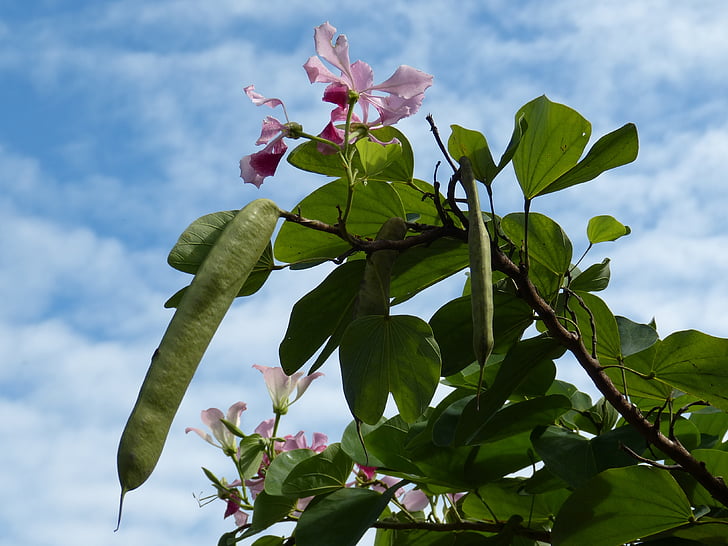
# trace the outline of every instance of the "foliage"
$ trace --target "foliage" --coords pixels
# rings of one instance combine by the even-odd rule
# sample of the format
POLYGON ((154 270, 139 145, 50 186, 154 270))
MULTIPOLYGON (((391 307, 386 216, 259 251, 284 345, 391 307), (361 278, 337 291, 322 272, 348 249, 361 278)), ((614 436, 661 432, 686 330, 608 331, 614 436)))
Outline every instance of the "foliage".
MULTIPOLYGON (((232 482, 205 472, 238 526, 220 539, 221 546, 252 539, 256 545, 354 545, 369 528, 377 528, 376 545, 558 544, 611 546, 628 543, 671 544, 728 544, 728 490, 720 477, 728 472, 728 366, 728 342, 696 331, 677 332, 661 339, 653 324, 639 324, 615 314, 596 293, 606 289, 610 278, 609 259, 580 268, 592 246, 629 235, 631 229, 607 214, 584 220, 587 247, 576 261, 572 240, 554 219, 530 210, 536 197, 568 189, 635 160, 638 148, 637 129, 630 123, 598 139, 586 153, 592 125, 575 110, 540 96, 518 110, 509 144, 497 164, 483 133, 454 125, 445 144, 431 116, 427 118, 453 174, 445 184, 414 179, 414 154, 406 136, 391 125, 417 111, 432 77, 403 66, 381 85, 372 87, 368 64, 349 62, 345 36, 331 44, 335 29, 326 23, 316 29, 317 54, 342 72, 336 77, 314 56, 305 64, 310 81, 328 83, 323 99, 335 105, 330 122, 317 136, 290 122, 264 126, 260 142, 267 148, 241 160, 242 178, 258 186, 274 172, 286 148, 282 139, 304 139, 287 157, 292 166, 325 176, 323 184, 288 211, 279 211, 285 223, 238 288, 238 296, 251 296, 276 269, 338 265, 293 307, 280 351, 281 368, 262 370, 274 403, 274 417, 247 434, 233 420, 203 415, 237 472, 232 482), (317 374, 300 377, 307 364, 311 375, 337 355, 345 397, 354 418, 338 443, 316 434, 310 446, 302 434, 279 437, 278 427, 296 385, 299 398, 317 374), (461 294, 427 318, 396 313, 398 304, 471 267, 461 294), (511 163, 524 198, 523 211, 498 212, 496 178, 511 163), (556 377, 556 361, 566 355, 578 363, 604 397, 597 401, 556 377), (468 175, 481 183, 490 207, 482 212, 470 187, 467 203, 455 196, 468 175), (295 521, 293 537, 257 536, 279 521, 295 521), (383 415, 390 393, 397 405, 398 415, 383 415), (446 393, 438 405, 430 405, 438 387, 446 393), (488 350, 478 346, 488 334, 488 350)), ((236 213, 228 211, 203 216, 184 232, 170 254, 169 265, 198 276, 236 213)), ((261 96, 249 88, 245 90, 256 104, 277 107, 282 101, 261 96)), ((185 305, 185 294, 174 296, 167 305, 185 305)))

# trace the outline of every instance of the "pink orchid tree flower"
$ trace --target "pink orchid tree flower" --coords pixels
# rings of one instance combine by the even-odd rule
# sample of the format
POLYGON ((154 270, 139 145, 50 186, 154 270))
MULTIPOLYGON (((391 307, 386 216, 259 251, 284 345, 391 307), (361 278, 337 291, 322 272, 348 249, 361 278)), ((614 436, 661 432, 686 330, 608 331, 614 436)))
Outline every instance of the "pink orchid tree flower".
POLYGON ((266 116, 263 122, 260 136, 255 145, 265 145, 264 149, 244 157, 240 161, 240 175, 244 182, 253 184, 259 188, 266 177, 274 175, 277 168, 288 147, 283 138, 299 138, 301 130, 300 125, 289 121, 284 103, 279 98, 267 98, 256 92, 254 86, 250 85, 243 89, 246 94, 257 107, 263 105, 273 108, 281 105, 286 119, 286 124, 271 116, 266 116))
POLYGON ((237 453, 236 438, 225 425, 221 422, 222 418, 238 427, 240 422, 240 415, 248 408, 244 402, 235 402, 228 410, 225 416, 220 409, 212 408, 201 411, 201 420, 212 432, 212 436, 208 433, 197 428, 189 427, 185 428, 185 433, 194 432, 206 441, 212 445, 221 448, 226 454, 231 455, 237 453), (213 441, 213 435, 217 442, 213 441))
POLYGON ((373 69, 366 63, 361 61, 350 63, 348 39, 342 33, 332 42, 337 29, 327 22, 315 28, 314 39, 317 56, 313 56, 303 65, 311 83, 329 83, 324 93, 323 100, 335 104, 338 108, 332 114, 332 122, 342 118, 342 112, 347 113, 350 99, 354 98, 358 100, 363 116, 361 121, 369 127, 391 125, 417 112, 423 100, 425 90, 432 85, 433 76, 406 65, 402 65, 384 82, 374 85, 373 69), (340 75, 335 75, 325 66, 321 58, 340 71, 340 75), (378 118, 369 122, 369 107, 376 110, 378 118))
POLYGON ((317 372, 304 377, 302 372, 298 372, 290 376, 285 373, 281 367, 268 367, 255 364, 252 366, 263 373, 265 383, 273 403, 273 410, 276 415, 283 415, 287 413, 288 407, 299 399, 307 389, 313 380, 324 374, 317 372), (292 400, 288 400, 295 389, 297 392, 296 397, 292 400))

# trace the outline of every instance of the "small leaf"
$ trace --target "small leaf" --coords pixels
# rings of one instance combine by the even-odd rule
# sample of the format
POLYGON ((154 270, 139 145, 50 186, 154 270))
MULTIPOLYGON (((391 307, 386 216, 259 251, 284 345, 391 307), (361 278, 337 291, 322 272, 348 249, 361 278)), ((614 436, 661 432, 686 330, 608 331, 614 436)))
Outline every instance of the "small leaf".
POLYGON ((312 140, 301 144, 291 151, 287 157, 287 161, 292 165, 302 170, 335 177, 342 177, 346 174, 345 169, 338 154, 322 154, 318 149, 318 144, 312 140))
POLYGON ((495 164, 486 139, 482 133, 472 130, 466 129, 457 125, 451 125, 452 132, 447 145, 449 154, 456 159, 466 156, 470 159, 474 175, 477 180, 490 185, 497 174, 497 168, 495 164))
POLYGON ((606 215, 592 217, 589 221, 587 229, 587 236, 590 243, 594 244, 602 242, 613 241, 621 237, 631 233, 631 229, 621 223, 611 216, 606 215))
POLYGON ((560 546, 614 546, 629 542, 688 523, 693 518, 690 504, 684 493, 671 475, 665 471, 645 466, 632 466, 606 470, 581 486, 565 501, 556 518, 552 533, 553 544, 560 546))
POLYGON ((604 290, 608 285, 610 278, 609 258, 605 258, 600 264, 593 264, 573 278, 569 286, 570 289, 577 291, 591 292, 604 290))

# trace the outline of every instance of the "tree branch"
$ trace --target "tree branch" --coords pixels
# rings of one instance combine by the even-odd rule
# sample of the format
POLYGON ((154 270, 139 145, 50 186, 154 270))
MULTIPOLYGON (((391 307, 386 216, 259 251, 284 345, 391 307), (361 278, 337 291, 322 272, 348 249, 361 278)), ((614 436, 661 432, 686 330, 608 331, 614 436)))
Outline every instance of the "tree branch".
MULTIPOLYGON (((505 523, 494 523, 465 521, 454 523, 437 523, 424 521, 412 522, 378 521, 371 526, 375 528, 401 530, 415 529, 439 532, 466 531, 479 531, 497 533, 503 531, 507 524, 505 523)), ((551 539, 550 533, 547 531, 524 528, 519 526, 515 528, 514 534, 535 540, 550 543, 551 539)))

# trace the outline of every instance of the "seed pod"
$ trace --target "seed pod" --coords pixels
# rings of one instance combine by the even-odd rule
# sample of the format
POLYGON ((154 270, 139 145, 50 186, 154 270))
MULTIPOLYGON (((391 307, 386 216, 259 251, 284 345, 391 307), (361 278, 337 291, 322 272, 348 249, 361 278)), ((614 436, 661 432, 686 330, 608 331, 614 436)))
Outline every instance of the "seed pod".
POLYGON ((259 199, 250 203, 228 222, 219 238, 209 252, 179 304, 153 357, 135 404, 120 440, 117 457, 117 466, 121 489, 119 522, 124 495, 143 484, 151 474, 160 456, 173 419, 189 384, 218 326, 268 244, 279 217, 279 208, 269 199, 259 199))
MULTIPOLYGON (((391 270, 399 252, 397 250, 385 249, 372 252, 368 257, 361 286, 359 290, 355 313, 356 317, 368 315, 389 315, 391 270)), ((376 240, 403 240, 408 229, 404 220, 399 217, 392 217, 383 224, 376 236, 376 240)))
POLYGON ((494 346, 493 325, 494 304, 493 299, 491 253, 490 238, 482 216, 476 182, 469 159, 464 155, 460 160, 460 178, 466 194, 469 212, 468 219, 469 223, 468 238, 470 265, 471 297, 473 332, 473 346, 475 355, 480 367, 480 375, 478 383, 478 395, 482 385, 483 371, 485 364, 494 346))

